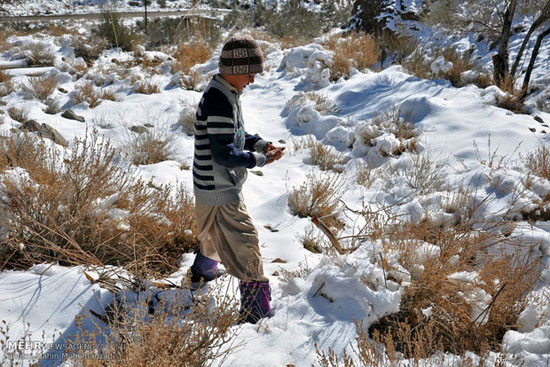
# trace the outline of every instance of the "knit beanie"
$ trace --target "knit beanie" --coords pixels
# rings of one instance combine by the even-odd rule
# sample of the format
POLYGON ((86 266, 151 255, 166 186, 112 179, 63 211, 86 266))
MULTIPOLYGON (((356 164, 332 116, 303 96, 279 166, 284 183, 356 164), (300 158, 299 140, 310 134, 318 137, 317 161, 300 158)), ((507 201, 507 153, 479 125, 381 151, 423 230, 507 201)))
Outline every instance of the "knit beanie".
POLYGON ((264 59, 262 51, 256 42, 252 37, 245 35, 241 36, 237 36, 230 39, 226 42, 222 49, 219 62, 219 69, 222 74, 231 75, 239 75, 257 73, 261 73, 263 70, 263 63, 264 59))

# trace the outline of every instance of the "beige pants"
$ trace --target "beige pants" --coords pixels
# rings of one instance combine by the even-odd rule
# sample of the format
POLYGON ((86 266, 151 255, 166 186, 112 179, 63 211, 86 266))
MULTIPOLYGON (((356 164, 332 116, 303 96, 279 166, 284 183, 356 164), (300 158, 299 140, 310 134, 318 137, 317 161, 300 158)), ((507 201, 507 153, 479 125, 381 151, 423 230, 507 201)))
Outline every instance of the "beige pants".
POLYGON ((200 251, 204 256, 221 262, 230 274, 244 281, 269 281, 264 275, 257 231, 252 222, 242 201, 220 206, 211 206, 203 204, 197 201, 195 206, 198 229, 198 238, 200 242, 200 251))

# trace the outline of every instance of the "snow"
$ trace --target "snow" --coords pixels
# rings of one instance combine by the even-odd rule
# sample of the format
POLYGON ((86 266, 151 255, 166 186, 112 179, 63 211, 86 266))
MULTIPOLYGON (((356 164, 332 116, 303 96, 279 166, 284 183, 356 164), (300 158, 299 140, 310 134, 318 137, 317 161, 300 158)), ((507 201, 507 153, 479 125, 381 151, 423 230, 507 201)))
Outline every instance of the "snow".
MULTIPOLYGON (((536 110, 530 115, 518 115, 495 106, 495 97, 503 93, 495 87, 483 89, 473 86, 455 88, 446 80, 422 80, 405 72, 401 66, 390 66, 378 72, 354 71, 349 79, 331 82, 329 68, 333 54, 316 42, 284 51, 277 45, 262 40, 267 56, 267 71, 246 89, 241 99, 248 133, 257 133, 277 145, 287 145, 286 155, 275 163, 258 169, 263 175, 250 174, 244 189, 245 202, 259 233, 265 272, 272 282, 274 317, 259 325, 240 325, 236 343, 241 346, 225 363, 231 366, 309 366, 316 361, 315 343, 321 351, 331 347, 340 355, 356 338, 355 320, 363 322, 365 327, 398 309, 402 293, 415 275, 402 268, 398 254, 389 252, 386 258, 392 276, 391 280, 377 261, 383 245, 378 241, 367 241, 357 250, 345 256, 312 254, 304 248, 299 238, 311 223, 290 213, 287 202, 292 189, 301 185, 309 172, 320 172, 303 151, 291 152, 292 140, 309 135, 345 155, 345 202, 352 208, 361 208, 363 203, 383 208, 391 206, 402 220, 416 222, 428 219, 441 224, 460 221, 468 208, 451 207, 460 190, 475 206, 474 220, 515 219, 512 236, 539 247, 543 271, 537 289, 529 295, 532 301, 520 316, 518 330, 505 333, 503 351, 518 354, 528 367, 550 362, 550 309, 547 298, 550 293, 550 225, 546 222, 523 222, 522 210, 534 211, 549 198, 550 181, 530 176, 520 159, 541 144, 548 144, 547 131, 532 117, 539 116, 548 124, 550 114, 536 110), (392 124, 375 124, 378 115, 397 110, 398 117, 410 119, 415 131, 415 145, 410 141, 402 153, 403 143, 392 124), (415 181, 414 171, 420 156, 442 172, 424 183, 415 181), (305 91, 319 92, 335 103, 337 110, 322 115, 311 100, 303 97, 305 91), (366 163, 381 175, 367 188, 356 184, 357 166, 366 163), (300 270, 303 275, 285 279, 272 274, 300 270), (272 262, 282 258, 286 263, 272 262)), ((55 72, 67 94, 56 91, 52 98, 86 118, 85 124, 43 113, 44 105, 15 92, 1 99, 10 107, 26 108, 31 118, 53 125, 69 141, 95 127, 118 148, 124 147, 136 136, 129 128, 138 124, 173 137, 172 158, 161 163, 131 167, 140 177, 157 185, 184 185, 192 191, 191 171, 181 168, 192 161, 193 139, 179 122, 197 103, 202 93, 179 88, 180 75, 172 75, 166 66, 152 78, 137 66, 124 77, 108 71, 112 58, 121 61, 134 59, 135 54, 117 49, 107 51, 88 72, 97 85, 108 85, 116 91, 118 102, 104 101, 93 110, 85 103, 73 106, 69 96, 80 83, 64 69, 70 67, 59 60, 71 61, 70 46, 57 48, 57 67, 7 70, 17 82, 25 82, 28 74, 55 72), (149 95, 135 94, 130 78, 139 78, 159 84, 160 93, 149 95)), ((76 332, 75 317, 92 310, 99 311, 112 301, 113 294, 86 279, 83 268, 42 264, 25 271, 7 271, 0 273, 0 320, 5 320, 13 340, 26 336, 31 340, 62 341, 76 332)), ((492 297, 479 287, 461 296, 472 305, 472 320, 482 324, 488 319, 483 314, 492 297)), ((550 49, 546 43, 540 56, 543 61, 533 75, 536 83, 547 84, 550 49)), ((440 248, 420 240, 413 244, 418 262, 438 255, 440 248)), ((218 55, 193 69, 208 76, 216 72, 218 55)), ((16 52, 0 56, 0 67, 23 65, 16 52)), ((31 12, 35 9, 61 11, 56 2, 43 1, 20 11, 31 12)), ((170 278, 179 282, 194 257, 188 253, 182 257, 180 271, 170 278)), ((464 271, 450 276, 457 281, 478 281, 478 273, 464 271)), ((451 67, 445 59, 439 58, 431 64, 434 75, 451 67)), ((21 125, 5 114, 2 135, 21 125)), ((475 43, 467 38, 452 42, 467 50, 475 43)), ((114 195, 97 204, 109 209, 118 197, 114 195)), ((480 60, 487 60, 490 54, 477 45, 475 51, 480 60)), ((228 284, 230 292, 237 293, 236 282, 225 277, 220 282, 228 284)), ((167 59, 163 53, 139 50, 151 58, 167 59)), ((403 1, 407 9, 419 9, 420 1, 403 1)), ((125 214, 114 209, 108 213, 114 218, 124 218, 125 214)), ((24 173, 15 170, 8 173, 23 180, 24 173)), ((348 218, 345 229, 349 232, 355 223, 348 218)), ((428 318, 433 311, 428 307, 420 311, 428 318)), ((520 47, 514 39, 512 53, 520 47)), ((19 37, 18 42, 28 41, 28 37, 19 37)))

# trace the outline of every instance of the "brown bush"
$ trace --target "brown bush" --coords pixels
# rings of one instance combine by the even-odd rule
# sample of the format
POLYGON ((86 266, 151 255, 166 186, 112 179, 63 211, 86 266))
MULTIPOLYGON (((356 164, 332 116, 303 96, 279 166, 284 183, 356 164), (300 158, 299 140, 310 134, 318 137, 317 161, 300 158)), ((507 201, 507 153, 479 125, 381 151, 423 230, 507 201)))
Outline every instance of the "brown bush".
POLYGON ((374 39, 369 35, 362 33, 354 33, 344 38, 337 36, 332 37, 326 44, 327 48, 335 53, 333 65, 331 67, 331 80, 339 80, 341 77, 348 78, 352 66, 361 71, 371 66, 375 63, 379 61, 379 49, 374 39))
POLYGON ((1 166, 4 170, 13 167, 25 169, 1 178, 9 203, 5 209, 10 225, 3 231, 6 239, 0 250, 0 268, 24 268, 41 262, 58 262, 65 265, 84 264, 104 265, 109 264, 123 266, 136 274, 151 273, 170 273, 177 269, 179 255, 196 245, 193 200, 182 187, 175 192, 168 187, 154 187, 134 178, 128 170, 120 167, 117 160, 119 156, 108 142, 100 142, 94 133, 92 137, 75 141, 72 153, 63 154, 47 145, 44 141, 34 141, 27 136, 12 137, 4 141, 0 147, 1 166))
POLYGON ((339 200, 343 194, 343 181, 339 174, 325 173, 317 176, 313 173, 308 174, 304 183, 297 188, 293 188, 288 198, 288 205, 292 214, 302 217, 308 217, 322 219, 328 227, 341 228, 342 224, 337 217, 337 209, 339 205, 339 200))
POLYGON ((309 135, 307 138, 300 140, 294 141, 294 150, 305 149, 309 149, 311 154, 312 164, 317 166, 324 171, 334 171, 340 173, 342 173, 344 169, 343 165, 346 161, 344 155, 335 150, 328 147, 317 141, 313 136, 309 135))
POLYGON ((75 105, 83 102, 87 102, 90 108, 93 108, 97 106, 101 103, 101 95, 96 89, 92 81, 87 81, 79 86, 74 92, 72 96, 71 101, 75 105))
POLYGON ((22 49, 30 51, 27 57, 27 64, 34 66, 54 66, 55 62, 55 52, 50 49, 46 44, 39 42, 29 42, 23 45, 22 49))
POLYGON ((233 328, 239 318, 239 299, 227 293, 227 287, 216 285, 194 296, 190 295, 189 284, 183 284, 182 287, 165 291, 156 295, 159 299, 154 308, 154 313, 148 314, 154 301, 152 297, 131 304, 123 299, 116 299, 116 302, 108 307, 109 320, 111 324, 108 332, 98 326, 95 330, 87 331, 80 327, 79 333, 71 342, 77 344, 98 338, 98 334, 105 342, 98 351, 101 355, 113 357, 104 361, 83 358, 76 356, 79 360, 83 359, 83 366, 94 367, 102 366, 111 367, 181 366, 190 367, 211 366, 214 360, 222 360, 234 351, 233 339, 236 335, 238 329, 233 328))
POLYGON ((107 48, 108 44, 107 38, 99 37, 94 37, 86 38, 79 36, 72 39, 71 43, 71 47, 73 47, 75 57, 82 57, 88 66, 91 66, 99 57, 103 51, 107 48))
POLYGON ((139 81, 135 84, 133 89, 134 93, 145 94, 150 95, 148 94, 160 93, 160 89, 158 84, 149 80, 147 81, 139 81))
POLYGON ((545 146, 546 145, 542 145, 537 148, 535 152, 528 154, 524 161, 526 166, 532 174, 536 176, 545 178, 550 180, 550 149, 545 146))
POLYGON ((159 130, 155 130, 140 134, 131 135, 129 141, 123 148, 133 164, 138 165, 144 165, 153 164, 168 160, 172 157, 172 148, 174 141, 173 135, 159 130))
POLYGON ((28 97, 36 99, 44 103, 55 90, 56 90, 58 82, 58 77, 53 75, 49 76, 31 77, 28 78, 28 85, 25 85, 24 90, 28 97))
POLYGON ((498 86, 506 95, 502 96, 497 95, 496 99, 496 103, 497 107, 503 108, 515 113, 520 114, 527 114, 523 99, 521 98, 522 92, 515 87, 516 82, 515 78, 507 74, 498 86))
MULTIPOLYGON (((390 225, 380 219, 387 216, 370 215, 369 229, 365 231, 369 238, 382 240, 384 248, 378 261, 385 271, 385 281, 401 282, 392 275, 401 271, 385 261, 386 253, 399 254, 399 263, 411 274, 410 283, 402 294, 399 312, 382 318, 368 328, 357 322, 357 346, 352 349, 359 363, 351 361, 347 366, 399 366, 403 357, 410 359, 411 365, 418 366, 425 362, 432 366, 445 366, 444 353, 452 353, 466 361, 466 352, 470 351, 482 357, 491 351, 500 351, 502 337, 506 331, 515 329, 518 316, 530 301, 524 296, 535 288, 539 274, 539 261, 530 251, 487 254, 486 247, 499 242, 494 233, 472 232, 459 227, 443 228, 427 223, 395 223, 390 225), (486 307, 473 312, 473 306, 466 298, 470 295, 481 292, 491 298, 486 307), (437 246, 439 252, 419 254, 418 247, 422 242, 437 246), (466 273, 472 275, 467 281, 455 275, 466 273)), ((317 350, 319 366, 339 366, 340 359, 330 348, 328 352, 317 350)), ((352 360, 351 356, 344 352, 344 359, 352 360)))
POLYGON ((172 72, 175 73, 181 70, 184 74, 188 74, 190 70, 194 65, 206 62, 212 55, 212 47, 206 42, 196 41, 190 43, 180 42, 176 51, 173 56, 177 60, 173 63, 172 72))
POLYGON ((2 70, 0 70, 0 83, 5 83, 11 81, 12 76, 8 73, 2 70))

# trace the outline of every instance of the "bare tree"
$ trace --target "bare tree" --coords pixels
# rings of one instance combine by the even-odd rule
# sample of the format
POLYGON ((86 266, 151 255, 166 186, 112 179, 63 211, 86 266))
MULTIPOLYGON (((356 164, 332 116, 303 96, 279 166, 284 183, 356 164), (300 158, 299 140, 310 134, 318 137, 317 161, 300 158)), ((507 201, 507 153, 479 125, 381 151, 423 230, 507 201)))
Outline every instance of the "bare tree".
POLYGON ((544 6, 539 17, 534 21, 525 37, 519 50, 511 70, 510 75, 515 76, 520 62, 528 42, 533 33, 542 25, 547 21, 550 20, 550 0, 548 0, 544 6))
POLYGON ((518 0, 510 0, 506 8, 503 18, 503 22, 502 31, 500 35, 498 50, 497 54, 493 56, 493 67, 494 65, 493 76, 496 84, 499 86, 509 72, 509 67, 508 46, 511 33, 511 26, 516 11, 518 0))
POLYGON ((550 35, 550 25, 547 29, 538 36, 531 56, 530 62, 527 69, 524 79, 520 96, 520 99, 523 100, 527 96, 530 79, 532 71, 534 67, 537 56, 543 39, 549 35, 550 35))

